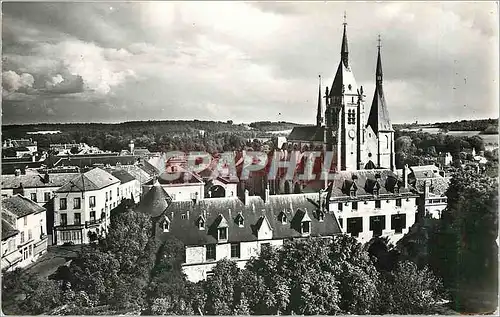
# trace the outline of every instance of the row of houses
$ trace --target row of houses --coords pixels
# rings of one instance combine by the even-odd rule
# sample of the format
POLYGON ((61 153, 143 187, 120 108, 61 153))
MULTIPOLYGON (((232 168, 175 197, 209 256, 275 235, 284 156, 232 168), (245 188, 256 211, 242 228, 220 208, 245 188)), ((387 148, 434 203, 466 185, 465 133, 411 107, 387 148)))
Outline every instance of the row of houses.
MULTIPOLYGON (((42 253, 40 245, 85 244, 105 235, 112 211, 125 197, 139 202, 136 210, 150 215, 158 238, 163 241, 173 236, 180 240, 186 245, 184 271, 190 280, 197 281, 207 277, 219 259, 233 258, 241 268, 264 247, 281 245, 288 240, 312 236, 328 238, 341 232, 355 237, 362 243, 376 236, 386 236, 395 242, 406 233, 423 211, 438 217, 446 204, 443 188, 449 180, 433 166, 408 168, 400 171, 376 170, 343 171, 336 173, 334 178, 328 180, 329 187, 324 188, 324 183, 311 183, 300 193, 271 194, 268 184, 260 194, 251 195, 236 178, 213 174, 206 170, 196 174, 186 168, 183 160, 168 162, 164 170, 158 167, 166 162, 150 160, 141 166, 135 165, 95 168, 77 173, 53 173, 18 175, 3 175, 2 180, 2 206, 10 200, 28 202, 33 211, 24 213, 42 218, 43 229, 24 225, 24 220, 10 221, 2 235, 2 244, 13 250, 2 262, 2 268, 24 266, 34 261, 42 253), (33 234, 34 230, 45 241, 33 239, 33 247, 25 246, 21 233, 27 236, 30 229, 33 234), (23 258, 27 247, 26 259, 18 262, 13 256, 23 258), (168 176, 176 172, 180 177, 173 179, 168 176), (437 199, 443 202, 437 206, 437 199), (433 193, 439 188, 440 194, 433 193)), ((39 219, 25 222, 35 225, 39 219)))
POLYGON ((47 245, 78 244, 89 243, 101 236, 105 236, 110 220, 111 210, 117 207, 123 199, 131 199, 138 202, 141 196, 141 184, 138 178, 151 176, 135 165, 124 168, 94 168, 78 173, 53 173, 17 175, 2 175, 2 270, 10 270, 20 267, 24 267, 36 261, 47 249, 47 245))

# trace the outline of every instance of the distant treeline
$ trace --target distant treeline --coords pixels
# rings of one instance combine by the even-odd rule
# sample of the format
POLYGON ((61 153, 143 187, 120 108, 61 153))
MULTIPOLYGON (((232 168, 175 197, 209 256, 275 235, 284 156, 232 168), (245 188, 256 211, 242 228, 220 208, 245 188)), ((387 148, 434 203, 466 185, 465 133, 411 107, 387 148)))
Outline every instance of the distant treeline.
POLYGON ((481 131, 485 134, 498 134, 498 119, 480 119, 478 120, 465 120, 450 122, 440 122, 432 124, 419 124, 415 123, 407 124, 393 124, 393 127, 397 130, 407 128, 411 128, 430 127, 439 128, 445 131, 481 131))
POLYGON ((260 121, 258 122, 254 122, 249 124, 249 126, 255 129, 263 131, 275 131, 288 130, 293 128, 297 126, 302 126, 299 124, 282 121, 277 122, 265 121, 260 121))
POLYGON ((205 121, 194 120, 190 121, 135 121, 115 124, 93 123, 40 124, 26 125, 8 125, 2 127, 3 139, 14 139, 30 137, 38 143, 39 149, 48 149, 50 144, 59 143, 86 143, 104 150, 118 151, 128 148, 129 143, 133 140, 136 147, 144 147, 152 151, 170 151, 174 150, 189 151, 204 151, 213 152, 240 149, 247 144, 247 140, 266 135, 266 129, 275 125, 283 125, 287 123, 276 123, 270 122, 264 125, 256 124, 259 128, 252 128, 243 124, 235 124, 231 121, 224 122, 218 121, 205 121), (54 134, 46 134, 26 135, 29 131, 49 131, 58 130, 62 133, 54 134))
POLYGON ((497 131, 498 134, 498 119, 482 119, 480 120, 464 120, 452 122, 447 122, 437 123, 432 126, 437 127, 445 130, 452 131, 485 131, 486 134, 489 131, 497 131))

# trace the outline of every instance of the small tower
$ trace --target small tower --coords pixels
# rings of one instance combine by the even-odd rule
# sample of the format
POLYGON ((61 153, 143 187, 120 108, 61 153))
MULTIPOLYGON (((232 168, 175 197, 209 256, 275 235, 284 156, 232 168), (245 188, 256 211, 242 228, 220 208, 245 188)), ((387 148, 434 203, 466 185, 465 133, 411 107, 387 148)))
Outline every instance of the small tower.
POLYGON ((321 85, 321 75, 319 75, 319 86, 318 97, 317 116, 316 121, 317 119, 317 124, 316 122, 317 127, 321 127, 323 124, 323 119, 322 104, 321 85))

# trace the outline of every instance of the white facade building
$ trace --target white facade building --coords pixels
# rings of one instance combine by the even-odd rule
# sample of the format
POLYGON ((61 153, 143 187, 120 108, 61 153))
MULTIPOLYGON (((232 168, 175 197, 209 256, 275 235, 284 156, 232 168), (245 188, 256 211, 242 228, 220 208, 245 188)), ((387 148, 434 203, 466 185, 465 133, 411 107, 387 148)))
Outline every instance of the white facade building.
POLYGON ((73 179, 56 191, 54 201, 54 227, 53 234, 54 244, 61 245, 66 243, 73 244, 85 244, 90 242, 96 240, 99 235, 105 235, 108 226, 110 222, 110 211, 121 203, 120 180, 107 172, 99 168, 95 168, 80 175, 73 179))
POLYGON ((34 262, 42 255, 46 252, 48 241, 46 227, 46 210, 29 199, 20 195, 16 195, 2 200, 2 262, 1 266, 2 270, 12 270, 16 268, 25 267, 34 262))

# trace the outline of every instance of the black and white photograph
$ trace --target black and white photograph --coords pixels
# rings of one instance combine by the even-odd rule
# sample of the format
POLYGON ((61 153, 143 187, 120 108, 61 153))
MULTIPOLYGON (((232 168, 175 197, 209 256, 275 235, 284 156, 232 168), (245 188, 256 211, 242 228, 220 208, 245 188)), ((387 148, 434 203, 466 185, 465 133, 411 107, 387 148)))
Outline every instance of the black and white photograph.
POLYGON ((1 114, 1 315, 404 315, 499 315, 499 225, 498 218, 499 82, 499 2, 397 1, 36 1, 1 2, 2 93, 1 114))

